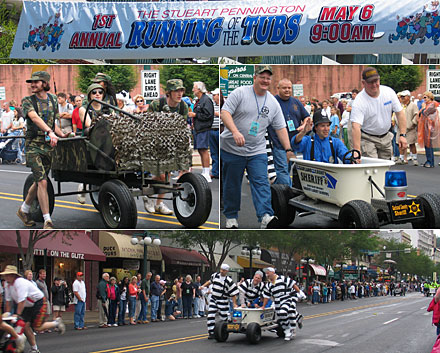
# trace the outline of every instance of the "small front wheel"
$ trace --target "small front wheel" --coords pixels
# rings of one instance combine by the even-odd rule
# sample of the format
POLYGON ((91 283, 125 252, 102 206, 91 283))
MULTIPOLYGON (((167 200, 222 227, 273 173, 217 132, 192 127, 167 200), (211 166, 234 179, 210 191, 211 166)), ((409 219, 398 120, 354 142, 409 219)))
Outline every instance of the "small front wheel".
POLYGON ((136 228, 137 220, 137 210, 135 201, 132 196, 129 189, 126 184, 119 180, 116 179, 105 182, 102 186, 99 193, 99 205, 101 218, 107 228, 112 228, 129 229, 136 228))
POLYGON ((221 321, 223 322, 218 322, 215 324, 214 333, 214 338, 219 342, 224 342, 228 339, 229 335, 229 333, 227 330, 227 322, 221 321))
POLYGON ((247 340, 252 344, 256 344, 260 342, 261 338, 261 328, 259 324, 254 322, 251 323, 247 325, 246 334, 247 340))
POLYGON ((188 228, 196 228, 204 224, 208 218, 211 211, 212 203, 212 194, 207 181, 201 174, 185 173, 179 178, 178 182, 183 189, 178 196, 173 199, 173 207, 177 218, 181 224, 188 228))
POLYGON ((372 206, 368 203, 362 200, 352 200, 343 205, 343 206, 340 210, 338 219, 341 224, 343 228, 364 229, 379 229, 379 221, 376 213, 372 206))

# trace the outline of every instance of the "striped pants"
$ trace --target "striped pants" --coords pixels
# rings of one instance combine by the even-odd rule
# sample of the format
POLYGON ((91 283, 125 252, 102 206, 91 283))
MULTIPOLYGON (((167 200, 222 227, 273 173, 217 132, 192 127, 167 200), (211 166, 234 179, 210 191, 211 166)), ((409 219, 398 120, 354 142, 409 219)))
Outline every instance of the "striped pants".
POLYGON ((218 299, 211 297, 208 308, 207 323, 208 333, 214 333, 216 314, 218 313, 220 317, 221 321, 226 321, 229 309, 229 299, 227 298, 223 299, 218 299))
POLYGON ((279 323, 283 329, 284 330, 292 328, 296 328, 296 322, 298 317, 298 313, 296 309, 296 305, 297 304, 292 301, 286 301, 278 305, 276 305, 275 309, 279 322, 279 323))

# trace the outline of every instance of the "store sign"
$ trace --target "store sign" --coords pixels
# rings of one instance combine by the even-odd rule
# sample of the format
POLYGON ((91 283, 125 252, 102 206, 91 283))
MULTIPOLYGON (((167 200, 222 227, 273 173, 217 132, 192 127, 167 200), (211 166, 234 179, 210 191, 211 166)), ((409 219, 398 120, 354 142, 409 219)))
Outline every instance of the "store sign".
MULTIPOLYGON (((85 255, 86 254, 67 251, 49 250, 47 250, 47 256, 52 257, 68 258, 73 259, 85 259, 85 255)), ((43 249, 34 249, 34 255, 40 256, 44 256, 45 250, 43 249)))
POLYGON ((123 263, 123 268, 126 270, 133 270, 138 271, 140 268, 140 261, 138 260, 123 260, 122 265, 123 263))
POLYGON ((0 87, 0 100, 6 100, 6 92, 5 87, 0 87))
POLYGON ((228 65, 221 68, 220 71, 220 88, 224 96, 226 97, 234 90, 239 87, 253 84, 254 66, 252 65, 228 65))
POLYGON ((90 2, 24 1, 23 7, 10 58, 43 59, 127 59, 205 57, 281 55, 299 55, 395 53, 437 53, 439 41, 439 6, 437 1, 427 1, 425 6, 421 2, 410 0, 330 0, 324 3, 302 1, 294 3, 288 0, 268 1, 243 0, 239 1, 179 2, 90 2))
POLYGON ((303 86, 303 84, 294 84, 292 85, 293 95, 295 97, 300 97, 304 95, 303 86))
POLYGON ((427 70, 426 72, 427 78, 426 76, 427 87, 427 91, 428 91, 432 92, 435 97, 440 97, 440 70, 427 70))
POLYGON ((152 100, 160 98, 160 77, 159 70, 142 70, 141 74, 142 94, 145 100, 152 100))

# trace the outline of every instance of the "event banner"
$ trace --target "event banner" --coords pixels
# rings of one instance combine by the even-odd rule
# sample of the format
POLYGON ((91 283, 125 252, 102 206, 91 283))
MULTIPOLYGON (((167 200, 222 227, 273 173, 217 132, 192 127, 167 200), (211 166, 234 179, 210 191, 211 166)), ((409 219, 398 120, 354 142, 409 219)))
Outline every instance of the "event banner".
POLYGON ((289 0, 267 1, 232 1, 144 2, 121 3, 34 1, 25 1, 10 58, 85 59, 123 59, 204 57, 281 55, 397 53, 439 53, 440 17, 439 0, 430 1, 398 0, 339 0, 294 2, 289 0))

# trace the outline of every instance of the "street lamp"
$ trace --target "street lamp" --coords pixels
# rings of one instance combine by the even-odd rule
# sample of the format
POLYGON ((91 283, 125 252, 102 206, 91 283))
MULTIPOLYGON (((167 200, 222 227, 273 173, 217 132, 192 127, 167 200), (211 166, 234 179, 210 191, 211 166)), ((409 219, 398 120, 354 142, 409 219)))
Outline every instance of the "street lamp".
POLYGON ((131 240, 131 244, 136 245, 143 245, 144 249, 143 263, 142 272, 142 278, 145 278, 147 270, 147 246, 152 244, 157 246, 161 246, 161 241, 158 236, 147 231, 142 232, 144 233, 137 233, 133 234, 131 240), (139 241, 138 236, 142 237, 139 241))
POLYGON ((261 254, 261 250, 259 246, 246 245, 242 247, 241 254, 245 256, 249 256, 250 277, 252 278, 253 264, 253 256, 260 256, 261 254))

